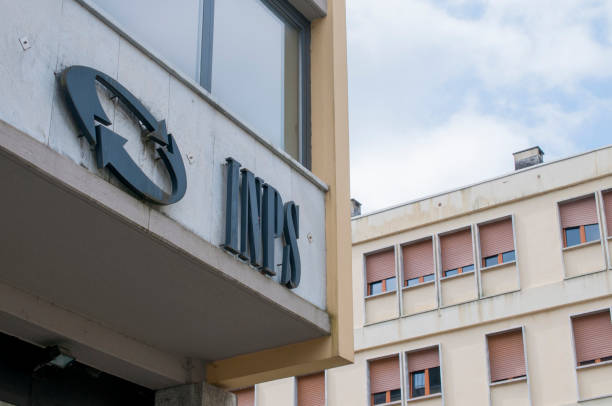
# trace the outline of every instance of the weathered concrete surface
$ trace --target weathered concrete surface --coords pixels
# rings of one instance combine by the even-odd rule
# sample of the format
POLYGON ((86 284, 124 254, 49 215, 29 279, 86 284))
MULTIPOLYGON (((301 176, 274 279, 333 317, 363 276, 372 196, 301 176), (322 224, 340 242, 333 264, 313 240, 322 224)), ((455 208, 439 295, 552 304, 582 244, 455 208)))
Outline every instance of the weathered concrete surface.
POLYGON ((236 396, 232 393, 206 383, 197 383, 184 385, 158 390, 155 395, 155 406, 237 406, 236 396))
MULTIPOLYGON (((170 133, 175 137, 185 163, 188 183, 187 195, 179 202, 165 208, 144 203, 149 209, 165 215, 214 246, 219 246, 224 240, 225 158, 231 156, 279 190, 285 202, 292 200, 300 206, 300 236, 298 240, 303 271, 301 285, 292 292, 322 309, 326 308, 326 284, 325 185, 285 153, 277 150, 243 124, 188 77, 172 69, 151 52, 143 51, 126 32, 120 32, 92 13, 92 7, 83 7, 82 3, 94 4, 87 0, 32 0, 27 2, 2 2, 3 24, 0 28, 0 53, 6 57, 0 69, 0 119, 65 156, 94 174, 128 193, 124 186, 106 169, 97 169, 94 152, 83 138, 78 138, 78 132, 59 87, 59 76, 66 67, 73 65, 86 65, 104 72, 118 81, 138 97, 157 119, 165 119, 170 133), (27 35, 32 46, 24 51, 18 41, 27 35)), ((161 160, 156 160, 153 147, 142 142, 140 130, 131 116, 117 103, 100 90, 102 105, 112 122, 112 128, 128 140, 124 148, 155 183, 168 190, 168 178, 161 160)), ((302 0, 303 3, 324 4, 324 0, 302 0)), ((281 263, 281 249, 276 249, 276 263, 281 263)))

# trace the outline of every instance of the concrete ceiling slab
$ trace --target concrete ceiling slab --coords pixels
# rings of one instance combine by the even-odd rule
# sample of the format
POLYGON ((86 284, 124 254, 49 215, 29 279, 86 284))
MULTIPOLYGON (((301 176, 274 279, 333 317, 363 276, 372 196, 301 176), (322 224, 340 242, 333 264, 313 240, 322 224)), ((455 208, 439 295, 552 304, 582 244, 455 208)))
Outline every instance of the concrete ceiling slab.
POLYGON ((0 148, 0 184, 3 190, 0 217, 0 280, 59 306, 96 321, 116 331, 161 350, 177 355, 211 361, 303 341, 329 334, 329 319, 323 311, 313 310, 324 315, 325 322, 317 324, 289 311, 282 305, 266 298, 259 292, 225 275, 216 268, 227 260, 249 272, 256 271, 230 257, 217 247, 213 247, 222 257, 213 266, 169 243, 142 226, 129 221, 71 188, 5 149, 0 148))

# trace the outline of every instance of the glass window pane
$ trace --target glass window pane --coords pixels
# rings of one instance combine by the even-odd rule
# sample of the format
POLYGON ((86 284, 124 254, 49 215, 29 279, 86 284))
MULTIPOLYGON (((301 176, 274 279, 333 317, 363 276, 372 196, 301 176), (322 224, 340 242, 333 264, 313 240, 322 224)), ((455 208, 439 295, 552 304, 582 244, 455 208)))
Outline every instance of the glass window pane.
POLYGON ((407 286, 413 286, 418 284, 419 282, 419 278, 413 278, 408 280, 407 281, 407 286))
POLYGON ((589 224, 591 225, 586 225, 584 226, 585 230, 586 242, 595 241, 600 239, 599 229, 599 225, 597 224, 589 224))
POLYGON ((420 372, 415 372, 411 374, 412 382, 412 390, 411 397, 425 396, 425 376, 424 371, 418 371, 420 372))
POLYGON ((426 282, 433 281, 434 279, 434 274, 432 274, 424 276, 424 282, 426 282))
POLYGON ((117 21, 119 25, 123 28, 144 46, 176 66, 188 76, 196 80, 199 63, 198 59, 200 10, 200 0, 185 0, 174 2, 163 0, 94 0, 100 7, 117 21))
POLYGON ((394 277, 386 279, 386 291, 395 291, 397 287, 396 279, 397 278, 394 277))
POLYGON ((370 295, 379 294, 377 293, 382 293, 382 281, 378 281, 380 282, 375 282, 370 284, 370 295))
POLYGON ((581 243, 579 227, 573 227, 571 228, 567 228, 564 230, 566 239, 566 246, 568 247, 580 244, 581 243))
POLYGON ((515 252, 514 250, 512 251, 506 252, 502 254, 502 260, 504 263, 517 260, 516 259, 515 252))
POLYGON ((440 367, 436 367, 434 368, 430 368, 429 371, 429 378, 430 394, 440 393, 441 391, 441 386, 440 367))
POLYGON ((381 392, 373 395, 373 398, 374 404, 380 404, 387 403, 386 400, 386 392, 381 392))
POLYGON ((233 113, 242 119, 270 143, 297 157, 299 142, 299 32, 283 21, 260 0, 225 0, 215 2, 215 9, 212 72, 212 93, 233 113))
POLYGON ((395 389, 397 390, 391 390, 390 393, 390 401, 397 401, 401 400, 401 390, 399 389, 395 389))
POLYGON ((494 256, 487 257, 484 259, 485 265, 485 267, 493 266, 498 264, 498 255, 494 255, 494 256))
POLYGON ((469 272, 474 271, 474 266, 472 263, 471 265, 465 266, 462 268, 462 272, 465 273, 469 272))
POLYGON ((458 269, 452 269, 454 270, 449 270, 445 271, 445 276, 450 276, 458 274, 458 269))

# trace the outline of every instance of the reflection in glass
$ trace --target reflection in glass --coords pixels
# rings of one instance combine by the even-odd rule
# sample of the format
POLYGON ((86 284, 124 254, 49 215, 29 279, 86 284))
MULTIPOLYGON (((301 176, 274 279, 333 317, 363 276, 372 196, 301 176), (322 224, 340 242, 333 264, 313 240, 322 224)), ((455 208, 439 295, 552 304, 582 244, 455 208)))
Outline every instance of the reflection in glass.
POLYGON ((566 246, 568 247, 576 245, 578 245, 581 243, 580 232, 580 227, 570 227, 572 228, 568 228, 564 229, 566 241, 566 246))
POLYGON ((515 251, 513 250, 514 251, 509 251, 502 254, 502 262, 504 263, 514 261, 516 260, 515 251))
POLYGON ((598 224, 589 224, 591 225, 586 225, 584 226, 585 232, 585 237, 586 241, 585 242, 595 241, 600 239, 599 226, 598 224))
POLYGON ((299 71, 299 32, 283 21, 260 0, 224 0, 215 2, 215 10, 212 73, 212 92, 220 102, 254 128, 262 137, 275 146, 285 150, 297 159, 299 151, 299 107, 300 102, 299 71))

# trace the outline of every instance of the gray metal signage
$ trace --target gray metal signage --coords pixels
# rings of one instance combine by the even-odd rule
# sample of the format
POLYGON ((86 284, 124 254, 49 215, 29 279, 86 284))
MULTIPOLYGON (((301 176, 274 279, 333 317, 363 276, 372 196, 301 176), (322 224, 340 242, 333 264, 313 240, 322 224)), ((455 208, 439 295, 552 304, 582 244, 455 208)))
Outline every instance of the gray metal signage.
POLYGON ((274 246, 275 239, 283 237, 282 267, 280 283, 292 289, 299 286, 301 275, 301 266, 299 250, 297 242, 299 235, 299 207, 292 201, 283 204, 282 197, 277 190, 262 179, 257 177, 249 170, 241 167, 239 162, 231 157, 227 159, 226 234, 224 249, 239 256, 243 260, 248 262, 265 274, 272 276, 276 275, 274 268, 275 251, 274 246), (237 232, 240 227, 240 236, 237 232))
POLYGON ((165 120, 158 121, 128 90, 112 78, 101 72, 85 66, 71 66, 62 72, 61 81, 71 113, 78 126, 81 133, 96 150, 97 164, 99 168, 107 167, 123 183, 138 196, 153 203, 167 205, 178 202, 185 194, 187 185, 186 173, 181 154, 173 136, 167 133, 165 120), (138 118, 145 131, 144 138, 158 145, 157 151, 169 173, 172 186, 172 193, 167 193, 150 180, 123 147, 127 140, 106 127, 112 123, 102 107, 96 91, 96 81, 101 84, 120 100, 125 107, 138 118))

